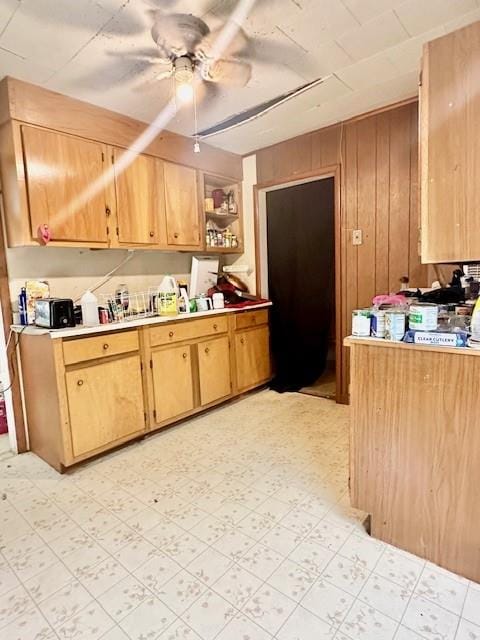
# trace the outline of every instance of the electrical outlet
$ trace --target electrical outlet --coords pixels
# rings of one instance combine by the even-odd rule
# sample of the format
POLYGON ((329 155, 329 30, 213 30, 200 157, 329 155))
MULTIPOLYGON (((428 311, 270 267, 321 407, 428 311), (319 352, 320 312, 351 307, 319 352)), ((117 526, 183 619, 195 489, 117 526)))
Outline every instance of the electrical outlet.
POLYGON ((352 244, 355 246, 362 245, 363 243, 363 237, 362 230, 353 230, 352 235, 352 244))

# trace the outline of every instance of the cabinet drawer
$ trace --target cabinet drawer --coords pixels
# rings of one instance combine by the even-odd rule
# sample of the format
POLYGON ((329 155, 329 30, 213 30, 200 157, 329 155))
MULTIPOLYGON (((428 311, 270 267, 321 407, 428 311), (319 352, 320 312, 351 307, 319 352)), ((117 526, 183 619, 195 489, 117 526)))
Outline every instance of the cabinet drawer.
POLYGON ((225 316, 215 316, 211 318, 207 318, 191 321, 185 321, 180 323, 161 325, 150 328, 150 340, 151 346, 163 345, 188 340, 190 340, 206 336, 226 333, 228 328, 227 319, 225 316))
POLYGON ((138 331, 128 331, 119 333, 106 333, 105 335, 81 338, 63 342, 63 352, 65 365, 72 364, 139 350, 138 331))
POLYGON ((240 330, 251 327, 264 324, 268 324, 268 310, 262 308, 262 310, 240 313, 235 316, 235 329, 240 330))

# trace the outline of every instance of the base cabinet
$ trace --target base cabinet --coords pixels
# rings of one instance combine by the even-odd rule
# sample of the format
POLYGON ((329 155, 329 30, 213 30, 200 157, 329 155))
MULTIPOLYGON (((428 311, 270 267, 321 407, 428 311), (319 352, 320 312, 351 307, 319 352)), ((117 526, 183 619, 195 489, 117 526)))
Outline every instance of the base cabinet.
POLYGON ((243 391, 254 387, 267 381, 271 375, 270 349, 269 346, 269 331, 268 324, 264 326, 236 333, 235 338, 236 372, 238 390, 243 391))
POLYGON ((257 311, 217 314, 197 319, 189 318, 132 329, 124 328, 111 332, 65 339, 44 335, 21 334, 20 341, 23 382, 30 448, 60 472, 70 466, 229 399, 268 381, 270 374, 268 311, 257 311))
POLYGON ((198 352, 199 379, 200 387, 200 404, 203 406, 229 396, 232 391, 230 365, 229 338, 227 336, 217 339, 201 342, 197 346, 198 352))
POLYGON ((101 362, 67 371, 65 375, 73 454, 74 458, 142 432, 145 428, 143 402, 143 392, 140 355, 137 354, 105 362, 101 362))
POLYGON ((156 422, 162 422, 189 412, 194 408, 193 375, 191 349, 189 345, 170 347, 161 349, 152 353, 151 364, 154 399, 154 418, 156 422))

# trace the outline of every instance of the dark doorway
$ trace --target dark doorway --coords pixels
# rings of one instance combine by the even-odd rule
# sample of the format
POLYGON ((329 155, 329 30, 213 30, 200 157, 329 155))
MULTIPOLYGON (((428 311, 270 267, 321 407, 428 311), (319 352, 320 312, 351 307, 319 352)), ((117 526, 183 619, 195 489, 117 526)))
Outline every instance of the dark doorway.
POLYGON ((335 383, 335 184, 331 177, 266 193, 269 298, 274 302, 271 313, 272 349, 276 374, 271 387, 280 392, 304 390, 315 395, 334 395, 335 383))

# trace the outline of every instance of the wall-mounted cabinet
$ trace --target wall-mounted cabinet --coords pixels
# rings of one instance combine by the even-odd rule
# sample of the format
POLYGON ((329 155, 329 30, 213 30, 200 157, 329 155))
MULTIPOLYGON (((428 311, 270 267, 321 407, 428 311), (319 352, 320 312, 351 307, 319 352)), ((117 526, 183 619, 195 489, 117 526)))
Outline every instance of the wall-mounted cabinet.
POLYGON ((48 228, 54 242, 75 242, 81 244, 108 244, 106 181, 104 177, 106 146, 99 143, 29 126, 21 126, 21 139, 23 150, 24 174, 30 221, 31 238, 35 238, 40 227, 48 228))
POLYGON ((428 43, 424 47, 420 93, 421 175, 421 256, 424 263, 480 261, 480 237, 477 232, 480 207, 480 73, 480 21, 428 43))
POLYGON ((194 154, 190 139, 168 132, 161 132, 144 151, 124 166, 125 150, 136 143, 146 125, 126 117, 6 77, 1 83, 0 98, 0 168, 6 232, 8 246, 33 246, 47 242, 52 246, 107 247, 128 247, 182 251, 202 251, 205 247, 203 204, 204 198, 203 169, 224 168, 236 176, 229 182, 241 181, 241 157, 205 146, 203 154, 194 154), (39 237, 39 229, 48 230, 48 234, 39 237), (59 118, 52 117, 54 111, 59 118))
POLYGON ((206 251, 210 253, 243 253, 243 247, 242 184, 229 178, 203 173, 201 175, 200 187, 203 191, 202 207, 203 211, 205 242, 206 251))
POLYGON ((136 245, 153 247, 166 244, 165 222, 164 173, 163 160, 142 154, 138 156, 125 168, 125 150, 113 149, 111 156, 114 172, 116 228, 116 237, 119 245, 131 246, 136 245))

